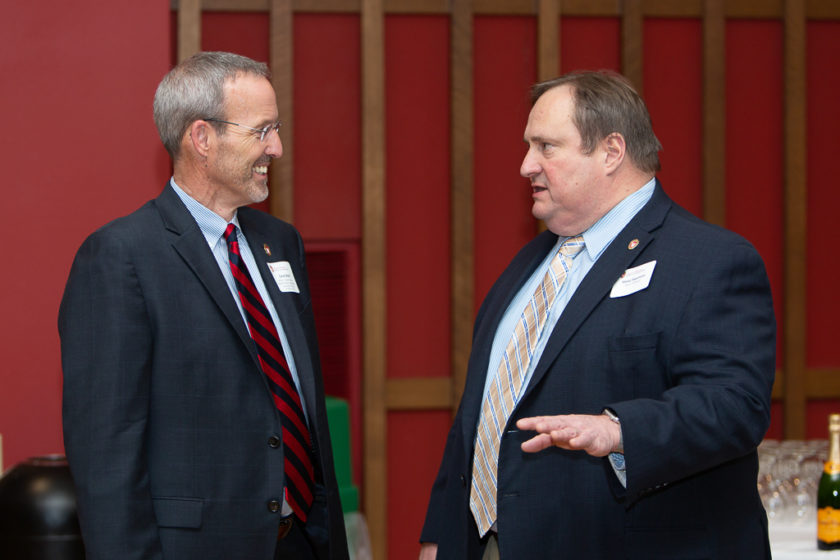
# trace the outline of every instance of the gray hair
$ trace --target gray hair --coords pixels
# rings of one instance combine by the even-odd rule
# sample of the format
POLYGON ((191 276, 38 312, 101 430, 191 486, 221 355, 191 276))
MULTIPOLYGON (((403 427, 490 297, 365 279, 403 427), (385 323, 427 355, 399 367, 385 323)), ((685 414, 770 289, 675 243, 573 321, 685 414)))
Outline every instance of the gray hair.
MULTIPOLYGON (((237 54, 222 52, 200 52, 178 64, 163 78, 156 91, 153 107, 155 123, 164 146, 174 161, 178 155, 181 141, 185 132, 192 123, 199 119, 224 118, 224 84, 242 74, 247 74, 264 77, 270 80, 270 73, 267 65, 237 54)), ((222 126, 214 124, 219 130, 223 130, 222 126)))
POLYGON ((620 133, 625 139, 627 152, 636 167, 642 171, 654 173, 660 170, 658 151, 663 148, 654 134, 650 117, 644 102, 626 78, 613 72, 601 71, 582 71, 566 74, 555 79, 535 84, 531 90, 531 99, 534 104, 545 92, 567 84, 572 90, 575 106, 573 116, 573 121, 581 137, 583 154, 590 154, 599 142, 612 133, 620 133))

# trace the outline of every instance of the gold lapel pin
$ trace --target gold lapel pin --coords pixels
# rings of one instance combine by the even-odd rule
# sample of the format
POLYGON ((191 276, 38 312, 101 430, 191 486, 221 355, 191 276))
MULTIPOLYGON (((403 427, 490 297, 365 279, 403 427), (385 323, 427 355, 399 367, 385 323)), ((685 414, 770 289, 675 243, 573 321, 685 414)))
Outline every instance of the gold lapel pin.
POLYGON ((267 256, 271 256, 271 251, 268 245, 269 244, 263 244, 263 248, 267 256))
POLYGON ((631 250, 635 249, 639 244, 639 240, 637 239, 633 239, 628 245, 628 249, 631 250))

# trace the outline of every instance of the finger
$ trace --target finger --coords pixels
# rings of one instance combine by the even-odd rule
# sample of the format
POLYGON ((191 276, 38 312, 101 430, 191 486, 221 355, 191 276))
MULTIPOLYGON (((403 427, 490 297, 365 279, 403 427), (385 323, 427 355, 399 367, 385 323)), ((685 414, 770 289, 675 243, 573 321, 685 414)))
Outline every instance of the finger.
POLYGON ((589 454, 598 457, 602 457, 609 454, 610 448, 607 440, 603 438, 597 433, 592 432, 582 434, 578 437, 570 440, 569 445, 574 449, 583 450, 589 454))
POLYGON ((567 427, 555 430, 551 430, 548 432, 551 439, 552 445, 566 449, 580 449, 571 442, 580 435, 574 430, 567 427))
POLYGON ((516 423, 517 427, 522 430, 535 430, 537 425, 541 422, 545 420, 546 417, 542 416, 535 417, 531 417, 519 419, 516 423))
POLYGON ((593 438, 591 433, 584 432, 582 433, 578 433, 568 434, 567 443, 568 447, 572 449, 587 449, 592 443, 593 438))
POLYGON ((547 434, 539 434, 534 437, 522 443, 521 448, 524 452, 533 453, 538 452, 552 446, 552 438, 547 434))

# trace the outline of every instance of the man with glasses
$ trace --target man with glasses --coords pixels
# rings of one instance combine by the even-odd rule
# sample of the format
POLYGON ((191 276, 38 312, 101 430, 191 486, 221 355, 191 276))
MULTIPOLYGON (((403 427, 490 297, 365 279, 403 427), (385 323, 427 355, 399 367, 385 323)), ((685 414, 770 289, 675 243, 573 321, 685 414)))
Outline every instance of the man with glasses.
POLYGON ((88 560, 327 559, 348 557, 326 417, 323 386, 302 240, 293 226, 246 206, 266 199, 270 161, 282 155, 277 105, 266 65, 231 53, 198 53, 166 74, 154 98, 154 118, 164 145, 173 160, 173 175, 158 198, 93 233, 80 248, 70 273, 59 314, 64 380, 63 418, 66 451, 77 488, 80 521, 88 560))

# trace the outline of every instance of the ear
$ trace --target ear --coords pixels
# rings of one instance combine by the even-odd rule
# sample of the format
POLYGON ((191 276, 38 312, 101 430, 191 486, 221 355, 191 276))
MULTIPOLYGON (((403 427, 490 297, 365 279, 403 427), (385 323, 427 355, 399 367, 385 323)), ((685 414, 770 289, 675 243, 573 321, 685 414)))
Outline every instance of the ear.
POLYGON ((626 154, 626 145, 623 136, 617 132, 613 132, 606 137, 602 142, 602 146, 604 151, 604 162, 606 170, 608 174, 617 170, 622 164, 626 154))
POLYGON ((188 128, 182 140, 182 147, 186 148, 202 159, 207 157, 210 151, 210 147, 216 132, 208 122, 203 120, 196 120, 188 128))

